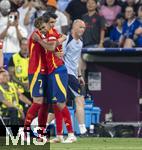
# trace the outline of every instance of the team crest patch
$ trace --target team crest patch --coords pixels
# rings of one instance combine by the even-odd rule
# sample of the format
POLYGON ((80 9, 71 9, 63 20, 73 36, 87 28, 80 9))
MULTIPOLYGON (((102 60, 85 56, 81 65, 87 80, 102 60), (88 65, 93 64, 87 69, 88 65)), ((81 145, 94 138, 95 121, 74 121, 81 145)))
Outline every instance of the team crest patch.
POLYGON ((43 94, 43 89, 39 89, 39 93, 42 94, 43 94))
POLYGON ((55 97, 53 97, 52 100, 55 101, 58 99, 55 97))
POLYGON ((81 91, 82 90, 78 89, 78 93, 81 93, 81 91))

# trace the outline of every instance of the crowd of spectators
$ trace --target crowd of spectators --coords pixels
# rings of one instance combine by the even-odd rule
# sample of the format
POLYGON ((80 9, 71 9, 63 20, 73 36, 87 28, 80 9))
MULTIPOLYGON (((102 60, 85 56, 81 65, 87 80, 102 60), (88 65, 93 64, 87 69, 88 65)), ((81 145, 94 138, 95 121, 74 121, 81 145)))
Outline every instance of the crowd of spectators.
MULTIPOLYGON (((142 0, 56 0, 0 0, 0 64, 0 68, 5 65, 7 70, 9 71, 9 74, 0 69, 0 74, 2 77, 4 73, 7 77, 10 76, 10 79, 7 79, 6 82, 16 82, 19 87, 23 89, 22 94, 27 98, 24 102, 26 106, 30 105, 32 100, 29 94, 29 90, 27 78, 28 76, 25 70, 28 65, 28 53, 27 40, 30 35, 34 29, 34 22, 37 17, 41 16, 44 12, 49 11, 53 11, 58 16, 55 28, 61 33, 67 34, 70 30, 72 23, 75 19, 82 19, 86 25, 86 29, 82 39, 85 47, 126 47, 124 48, 141 47, 142 45, 142 0)), ((2 78, 0 80, 0 101, 1 105, 0 107, 5 105, 8 107, 14 106, 5 103, 5 96, 1 89, 7 90, 9 91, 11 84, 5 84, 2 78)), ((16 110, 20 111, 24 110, 17 107, 16 110)), ((17 94, 19 96, 19 90, 17 94)), ((18 101, 20 107, 20 102, 18 101)), ((25 105, 22 106, 25 107, 25 105)))

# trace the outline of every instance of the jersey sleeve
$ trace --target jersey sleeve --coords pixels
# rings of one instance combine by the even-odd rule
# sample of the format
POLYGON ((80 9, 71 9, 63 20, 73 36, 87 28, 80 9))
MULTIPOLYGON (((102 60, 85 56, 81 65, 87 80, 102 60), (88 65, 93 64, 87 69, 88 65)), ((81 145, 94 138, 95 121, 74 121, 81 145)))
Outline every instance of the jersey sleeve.
POLYGON ((51 42, 49 41, 57 41, 57 39, 53 34, 49 34, 51 35, 48 35, 47 40, 47 41, 51 42))

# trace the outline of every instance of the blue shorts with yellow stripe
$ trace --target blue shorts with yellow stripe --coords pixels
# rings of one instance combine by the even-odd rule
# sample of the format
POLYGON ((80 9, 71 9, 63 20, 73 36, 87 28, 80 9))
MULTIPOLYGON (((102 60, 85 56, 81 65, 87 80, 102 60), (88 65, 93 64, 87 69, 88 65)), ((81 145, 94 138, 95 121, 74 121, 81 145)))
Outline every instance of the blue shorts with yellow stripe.
POLYGON ((38 75, 32 74, 30 74, 28 75, 30 87, 30 92, 32 97, 46 97, 47 96, 46 91, 47 93, 47 75, 38 73, 38 75))
POLYGON ((67 70, 65 66, 63 66, 65 65, 61 66, 58 68, 54 70, 54 72, 48 75, 48 89, 47 94, 48 92, 48 98, 49 98, 48 100, 52 103, 57 102, 62 103, 66 101, 67 95, 68 78, 67 70))

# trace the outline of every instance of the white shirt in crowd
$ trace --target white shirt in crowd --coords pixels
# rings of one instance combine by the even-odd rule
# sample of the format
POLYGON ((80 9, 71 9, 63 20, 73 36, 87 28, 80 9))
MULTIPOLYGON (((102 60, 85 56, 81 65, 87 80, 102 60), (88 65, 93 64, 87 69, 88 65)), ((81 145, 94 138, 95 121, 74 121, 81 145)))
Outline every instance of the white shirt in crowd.
MULTIPOLYGON (((7 34, 4 39, 3 42, 3 52, 6 53, 15 53, 20 51, 19 41, 17 36, 16 29, 14 26, 10 26, 8 29, 7 34)), ((8 21, 8 16, 4 17, 1 14, 0 17, 0 34, 6 29, 8 21)), ((20 25, 18 25, 18 28, 23 37, 27 37, 28 34, 26 29, 20 25)))
POLYGON ((64 12, 66 8, 71 0, 59 0, 57 1, 58 9, 63 12, 64 12))
POLYGON ((27 29, 28 35, 30 35, 34 29, 34 21, 33 16, 36 10, 37 9, 33 8, 29 11, 29 20, 30 18, 29 23, 30 21, 29 25, 24 25, 24 20, 25 16, 29 9, 28 7, 24 8, 25 7, 21 7, 18 9, 19 13, 19 21, 20 25, 27 29))
POLYGON ((56 9, 55 14, 59 17, 57 17, 55 25, 55 27, 59 33, 62 33, 62 26, 67 26, 68 25, 68 21, 67 18, 61 11, 57 10, 56 9))

